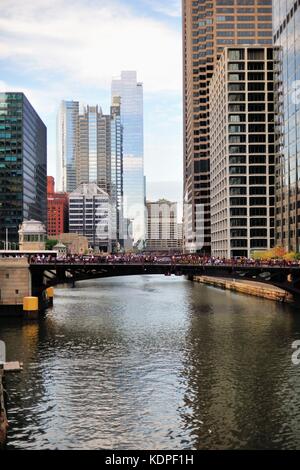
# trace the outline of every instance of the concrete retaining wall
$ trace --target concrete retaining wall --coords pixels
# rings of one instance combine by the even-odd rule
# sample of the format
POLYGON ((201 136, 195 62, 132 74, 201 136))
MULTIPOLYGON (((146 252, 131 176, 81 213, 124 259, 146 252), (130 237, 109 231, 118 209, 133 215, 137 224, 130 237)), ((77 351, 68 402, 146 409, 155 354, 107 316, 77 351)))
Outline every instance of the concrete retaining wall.
POLYGON ((228 290, 245 294, 264 298, 275 301, 282 302, 293 302, 293 296, 287 292, 274 286, 262 284, 262 283, 247 281, 239 281, 227 279, 217 278, 205 276, 194 276, 193 280, 197 282, 228 290))
POLYGON ((0 258, 0 306, 2 310, 7 306, 21 306, 23 303, 23 298, 26 297, 31 296, 31 274, 29 268, 28 262, 26 258, 0 258))

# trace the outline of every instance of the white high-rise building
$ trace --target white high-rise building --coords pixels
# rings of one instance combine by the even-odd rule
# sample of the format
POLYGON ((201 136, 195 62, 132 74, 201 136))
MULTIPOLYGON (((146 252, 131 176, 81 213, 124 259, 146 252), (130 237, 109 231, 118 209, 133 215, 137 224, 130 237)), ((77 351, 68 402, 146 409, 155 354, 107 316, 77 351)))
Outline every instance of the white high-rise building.
POLYGON ((76 180, 76 156, 78 140, 79 107, 79 101, 62 101, 57 116, 57 176, 56 181, 57 191, 68 192, 74 191, 77 187, 76 180))
POLYGON ((146 229, 145 224, 145 201, 144 178, 144 147, 143 124, 143 84, 137 81, 137 73, 134 71, 122 71, 120 78, 112 79, 112 99, 119 96, 121 100, 121 121, 123 129, 123 185, 124 207, 124 217, 131 221, 134 242, 137 246, 142 247, 144 242, 146 229))
POLYGON ((75 191, 70 194, 69 201, 69 232, 79 234, 87 237, 89 242, 90 247, 100 251, 111 252, 113 235, 111 232, 112 228, 111 213, 111 204, 109 196, 104 190, 100 188, 93 182, 88 184, 81 184, 75 191))
POLYGON ((151 251, 166 251, 181 252, 183 243, 182 230, 182 224, 177 223, 177 202, 171 202, 165 199, 161 199, 153 203, 149 201, 146 203, 147 209, 147 229, 146 250, 151 251))

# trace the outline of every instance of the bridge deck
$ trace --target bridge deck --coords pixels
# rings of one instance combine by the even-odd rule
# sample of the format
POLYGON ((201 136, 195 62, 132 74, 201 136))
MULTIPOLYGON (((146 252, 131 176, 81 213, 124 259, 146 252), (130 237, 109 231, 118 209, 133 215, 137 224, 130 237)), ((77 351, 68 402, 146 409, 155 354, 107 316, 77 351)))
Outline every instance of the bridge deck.
POLYGON ((35 262, 30 264, 30 268, 32 276, 33 290, 38 287, 41 292, 46 287, 67 282, 74 282, 84 280, 120 276, 158 274, 171 275, 171 274, 188 276, 190 278, 201 275, 244 280, 270 284, 296 295, 300 295, 300 265, 291 265, 279 266, 281 265, 255 264, 204 264, 176 262, 168 262, 162 261, 153 263, 144 261, 132 262, 98 262, 98 260, 90 261, 65 261, 55 260, 51 262, 35 262))

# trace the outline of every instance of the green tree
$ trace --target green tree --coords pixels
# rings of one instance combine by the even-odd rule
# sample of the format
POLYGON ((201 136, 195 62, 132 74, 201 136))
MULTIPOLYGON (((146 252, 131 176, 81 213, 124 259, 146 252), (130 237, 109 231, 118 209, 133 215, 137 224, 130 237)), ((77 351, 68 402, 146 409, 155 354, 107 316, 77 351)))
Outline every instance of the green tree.
POLYGON ((47 239, 45 245, 46 250, 53 250, 53 248, 58 242, 58 240, 47 239))

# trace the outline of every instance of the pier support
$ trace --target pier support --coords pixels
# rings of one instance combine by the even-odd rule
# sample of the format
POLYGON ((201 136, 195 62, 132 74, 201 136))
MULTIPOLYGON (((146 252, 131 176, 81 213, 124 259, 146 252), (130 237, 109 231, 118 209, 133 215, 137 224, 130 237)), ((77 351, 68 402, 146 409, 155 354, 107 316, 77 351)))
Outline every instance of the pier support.
POLYGON ((39 315, 39 302, 38 297, 24 297, 23 302, 23 306, 24 318, 29 320, 33 319, 37 319, 39 315))
POLYGON ((46 290, 47 297, 48 303, 49 306, 53 306, 54 290, 54 288, 52 287, 48 287, 46 290))

